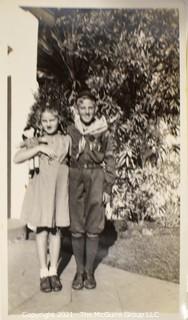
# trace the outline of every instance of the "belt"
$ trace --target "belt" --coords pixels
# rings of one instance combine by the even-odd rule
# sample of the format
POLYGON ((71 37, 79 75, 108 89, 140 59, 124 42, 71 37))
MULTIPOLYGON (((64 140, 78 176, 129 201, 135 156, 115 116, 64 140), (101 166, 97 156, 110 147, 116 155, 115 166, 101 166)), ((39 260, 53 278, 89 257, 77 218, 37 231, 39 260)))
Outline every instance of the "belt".
POLYGON ((100 164, 90 163, 78 164, 80 163, 74 163, 76 164, 71 164, 70 167, 72 168, 87 169, 92 169, 101 168, 101 165, 100 164))

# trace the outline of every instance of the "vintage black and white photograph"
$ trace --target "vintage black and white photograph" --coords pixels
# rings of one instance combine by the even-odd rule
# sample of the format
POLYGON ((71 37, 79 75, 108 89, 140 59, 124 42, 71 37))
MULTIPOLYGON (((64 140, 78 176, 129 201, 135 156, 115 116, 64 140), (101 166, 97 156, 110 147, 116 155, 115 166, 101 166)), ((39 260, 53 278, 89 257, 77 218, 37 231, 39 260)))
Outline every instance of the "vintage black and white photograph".
POLYGON ((49 5, 29 5, 29 1, 11 7, 7 47, 7 187, 7 242, 8 316, 19 315, 26 317, 30 314, 48 314, 71 317, 77 314, 83 319, 93 315, 106 318, 116 313, 124 319, 134 313, 143 317, 159 318, 164 314, 180 314, 180 223, 181 218, 180 157, 180 111, 185 107, 181 102, 181 49, 185 49, 181 42, 181 13, 178 5, 143 6, 141 0, 137 6, 83 6, 49 5))

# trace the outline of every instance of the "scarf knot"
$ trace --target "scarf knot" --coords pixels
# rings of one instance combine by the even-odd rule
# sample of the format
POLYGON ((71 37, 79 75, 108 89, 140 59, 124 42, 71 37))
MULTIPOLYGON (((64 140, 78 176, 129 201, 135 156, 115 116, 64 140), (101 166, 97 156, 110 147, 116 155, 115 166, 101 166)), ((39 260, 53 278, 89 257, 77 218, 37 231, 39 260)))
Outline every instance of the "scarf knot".
MULTIPOLYGON (((79 141, 78 150, 78 152, 76 158, 78 159, 81 153, 83 153, 84 149, 85 149, 86 141, 85 136, 87 135, 91 135, 95 136, 106 131, 108 128, 107 122, 104 116, 103 116, 99 119, 100 118, 95 118, 93 122, 87 127, 84 127, 84 126, 80 118, 80 117, 76 111, 75 109, 74 112, 74 121, 76 129, 80 132, 82 136, 79 141)), ((90 149, 92 152, 92 144, 90 144, 90 149)))

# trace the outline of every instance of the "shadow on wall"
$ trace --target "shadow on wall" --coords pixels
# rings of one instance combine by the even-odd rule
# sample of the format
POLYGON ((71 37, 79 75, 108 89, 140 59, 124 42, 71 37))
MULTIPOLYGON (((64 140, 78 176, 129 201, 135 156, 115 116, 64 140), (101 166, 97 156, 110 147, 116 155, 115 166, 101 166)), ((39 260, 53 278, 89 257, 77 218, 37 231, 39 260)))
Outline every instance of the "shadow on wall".
MULTIPOLYGON (((98 266, 102 261, 108 254, 109 248, 114 244, 117 239, 117 233, 114 226, 113 222, 109 221, 106 221, 105 225, 105 229, 103 231, 100 236, 99 244, 99 248, 95 263, 94 269, 97 269, 98 266)), ((62 236, 61 251, 60 261, 58 269, 58 274, 61 275, 61 274, 69 263, 72 256, 73 255, 70 230, 68 228, 64 228, 62 232, 62 236)))

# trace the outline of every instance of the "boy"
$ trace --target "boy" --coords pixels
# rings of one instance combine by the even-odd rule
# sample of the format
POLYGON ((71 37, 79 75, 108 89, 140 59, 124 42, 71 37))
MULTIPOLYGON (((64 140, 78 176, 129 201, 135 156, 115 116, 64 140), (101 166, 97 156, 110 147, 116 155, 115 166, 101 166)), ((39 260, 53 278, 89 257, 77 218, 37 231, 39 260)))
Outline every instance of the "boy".
POLYGON ((114 157, 112 143, 105 118, 96 119, 96 108, 94 96, 88 91, 82 91, 77 98, 77 107, 75 111, 75 123, 68 128, 68 133, 72 139, 72 151, 69 175, 69 192, 70 214, 73 252, 76 260, 77 270, 72 283, 72 289, 79 290, 84 287, 88 289, 94 289, 96 286, 96 281, 94 275, 94 263, 98 249, 99 235, 104 228, 104 223, 105 219, 104 212, 105 206, 110 200, 111 189, 115 178, 115 172, 114 157))

